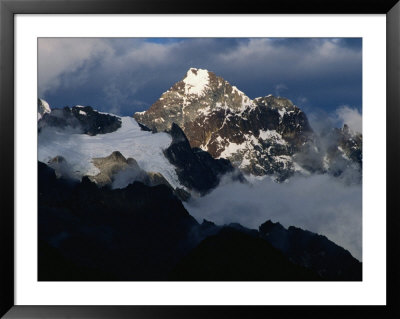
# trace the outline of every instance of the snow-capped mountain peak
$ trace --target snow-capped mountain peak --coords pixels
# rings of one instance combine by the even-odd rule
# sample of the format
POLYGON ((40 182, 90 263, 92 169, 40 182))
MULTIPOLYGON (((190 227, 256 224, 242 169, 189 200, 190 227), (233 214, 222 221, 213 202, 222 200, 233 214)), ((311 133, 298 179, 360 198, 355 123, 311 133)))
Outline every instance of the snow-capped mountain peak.
POLYGON ((155 102, 147 111, 134 114, 134 118, 140 123, 155 131, 169 131, 173 123, 177 124, 184 132, 192 147, 197 147, 208 152, 215 158, 227 158, 239 168, 257 175, 264 175, 282 171, 293 170, 291 155, 299 149, 309 138, 312 134, 312 130, 304 113, 289 100, 271 95, 252 100, 236 87, 214 73, 203 69, 190 68, 183 79, 176 83, 155 102))
POLYGON ((254 107, 252 100, 234 86, 214 73, 204 69, 190 68, 186 73, 182 80, 176 83, 167 91, 163 93, 159 99, 150 107, 148 111, 135 113, 134 117, 141 123, 149 127, 154 131, 168 131, 171 127, 172 123, 176 123, 183 129, 185 129, 185 125, 193 121, 200 115, 207 116, 216 110, 223 110, 226 112, 242 112, 249 107, 254 107))

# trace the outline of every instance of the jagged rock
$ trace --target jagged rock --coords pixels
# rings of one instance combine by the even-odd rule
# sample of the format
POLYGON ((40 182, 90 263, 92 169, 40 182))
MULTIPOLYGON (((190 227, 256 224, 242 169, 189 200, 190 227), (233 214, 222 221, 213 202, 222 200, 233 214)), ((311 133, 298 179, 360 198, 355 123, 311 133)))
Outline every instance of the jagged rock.
POLYGON ((61 109, 54 108, 51 112, 44 115, 38 123, 39 132, 44 128, 48 126, 51 127, 55 127, 59 129, 71 129, 84 134, 93 135, 110 133, 115 131, 121 127, 121 120, 117 117, 112 115, 100 113, 96 111, 90 106, 74 106, 73 108, 65 107, 61 109))
POLYGON ((142 171, 136 161, 132 158, 126 159, 119 151, 115 151, 110 155, 103 158, 93 158, 92 162, 100 171, 100 173, 94 176, 89 176, 90 179, 95 182, 100 186, 104 186, 112 183, 113 181, 114 175, 128 168, 128 167, 138 172, 138 179, 143 179, 146 172, 142 171))
POLYGON ((362 137, 361 133, 353 133, 345 123, 342 129, 334 128, 333 132, 337 145, 336 149, 332 147, 329 151, 329 156, 334 157, 339 153, 346 158, 351 160, 353 162, 358 163, 362 168, 362 137))
POLYGON ((190 198, 190 194, 183 190, 178 188, 174 190, 162 174, 158 172, 147 172, 140 168, 135 159, 131 158, 125 158, 119 151, 115 151, 110 155, 103 158, 94 158, 92 161, 95 166, 100 170, 100 173, 94 176, 88 176, 89 179, 101 187, 108 185, 112 185, 116 177, 120 174, 124 174, 124 171, 129 176, 126 180, 126 185, 116 185, 124 187, 135 181, 139 181, 148 186, 164 185, 171 189, 178 198, 185 201, 190 198))
POLYGON ((320 139, 324 140, 325 146, 325 152, 322 152, 323 157, 321 161, 323 169, 322 170, 323 173, 328 173, 334 176, 342 178, 346 183, 361 183, 362 179, 362 134, 353 132, 345 123, 342 128, 334 128, 320 135, 320 139))
POLYGON ((194 190, 203 195, 219 184, 220 176, 229 172, 233 172, 233 167, 227 159, 213 159, 210 154, 199 149, 192 149, 189 142, 184 133, 177 124, 173 123, 169 132, 172 136, 172 140, 171 144, 164 152, 165 155, 172 164, 177 167, 176 172, 181 183, 189 189, 194 190))
POLYGON ((55 157, 51 159, 46 163, 52 168, 53 168, 58 179, 59 178, 63 177, 74 180, 78 180, 79 178, 79 174, 73 170, 67 161, 63 156, 55 156, 55 157))

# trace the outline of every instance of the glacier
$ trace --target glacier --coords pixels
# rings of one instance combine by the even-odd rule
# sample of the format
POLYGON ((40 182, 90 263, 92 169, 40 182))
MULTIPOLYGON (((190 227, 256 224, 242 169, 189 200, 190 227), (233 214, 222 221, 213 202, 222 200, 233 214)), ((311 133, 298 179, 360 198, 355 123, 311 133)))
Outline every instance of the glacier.
POLYGON ((116 116, 121 119, 121 128, 112 133, 102 134, 91 136, 69 130, 61 130, 49 127, 43 129, 38 138, 38 160, 42 162, 46 163, 56 156, 61 156, 65 158, 69 165, 74 170, 75 174, 82 176, 87 175, 96 175, 100 171, 92 164, 92 159, 98 157, 104 157, 109 155, 114 151, 119 151, 126 158, 131 157, 135 159, 141 168, 146 171, 157 172, 161 173, 171 185, 173 188, 182 187, 175 172, 175 167, 171 164, 163 154, 163 150, 169 146, 172 140, 170 135, 162 132, 158 133, 153 133, 141 130, 135 119, 131 117, 122 117, 116 116))

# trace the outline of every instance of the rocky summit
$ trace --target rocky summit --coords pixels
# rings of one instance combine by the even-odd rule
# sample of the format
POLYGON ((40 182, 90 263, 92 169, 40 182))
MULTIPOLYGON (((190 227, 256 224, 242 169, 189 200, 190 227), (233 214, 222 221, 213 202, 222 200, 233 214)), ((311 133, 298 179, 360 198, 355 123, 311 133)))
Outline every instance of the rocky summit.
POLYGON ((312 129, 305 113, 288 99, 269 95, 251 99, 238 89, 222 78, 207 70, 190 68, 183 79, 176 83, 157 100, 147 111, 134 113, 134 117, 142 128, 155 132, 164 131, 169 132, 174 122, 182 129, 192 148, 198 148, 209 153, 214 159, 225 158, 243 172, 258 176, 273 175, 278 181, 282 181, 294 174, 327 173, 337 176, 341 175, 348 166, 361 172, 362 134, 354 135, 350 134, 348 128, 336 129, 321 139, 312 129))
POLYGON ((154 131, 169 131, 173 122, 181 127, 190 142, 191 147, 196 147, 208 152, 215 158, 226 158, 243 171, 257 175, 276 174, 284 178, 296 170, 292 155, 302 149, 305 144, 313 140, 314 135, 304 112, 297 107, 288 99, 270 95, 252 100, 234 86, 212 72, 206 70, 191 68, 183 79, 175 84, 156 101, 147 111, 135 113, 134 117, 138 122, 154 131))

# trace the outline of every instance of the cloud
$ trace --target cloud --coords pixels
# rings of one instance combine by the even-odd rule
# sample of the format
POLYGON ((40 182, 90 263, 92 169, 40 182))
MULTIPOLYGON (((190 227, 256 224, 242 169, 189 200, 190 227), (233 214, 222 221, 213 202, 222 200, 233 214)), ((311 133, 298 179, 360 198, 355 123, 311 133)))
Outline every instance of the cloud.
POLYGON ((362 116, 360 112, 355 108, 351 108, 348 106, 341 106, 338 110, 337 108, 336 114, 338 118, 342 123, 342 124, 346 124, 354 131, 360 133, 362 133, 362 116))
POLYGON ((361 100, 361 40, 310 39, 216 38, 199 38, 177 39, 173 41, 152 41, 148 39, 135 38, 131 39, 41 38, 39 42, 39 94, 48 99, 51 105, 57 107, 74 104, 88 104, 105 111, 112 109, 126 115, 146 109, 158 99, 160 95, 183 77, 189 67, 195 67, 208 69, 223 77, 252 98, 268 95, 278 89, 279 93, 284 89, 285 96, 294 100, 301 96, 307 96, 308 103, 317 107, 331 107, 342 104, 357 105, 361 100), (281 87, 276 88, 277 84, 284 84, 287 89, 281 87), (139 106, 134 101, 142 101, 139 106))
POLYGON ((259 225, 269 219, 275 222, 278 221, 286 227, 293 225, 327 236, 331 240, 350 251, 355 257, 361 260, 362 256, 362 185, 344 185, 341 180, 327 175, 314 175, 309 177, 294 177, 284 183, 277 183, 267 178, 260 180, 255 180, 250 184, 242 184, 238 182, 232 182, 227 179, 211 193, 203 197, 193 199, 185 204, 186 209, 200 222, 204 218, 222 224, 237 222, 248 227, 257 229, 259 225))
MULTIPOLYGON (((65 38, 38 38, 38 66, 39 96, 44 95, 47 91, 57 89, 61 83, 61 76, 66 73, 70 74, 76 71, 83 66, 89 61, 111 53, 113 49, 102 39, 89 38, 87 39, 65 38)), ((82 80, 77 79, 80 84, 82 80)))

